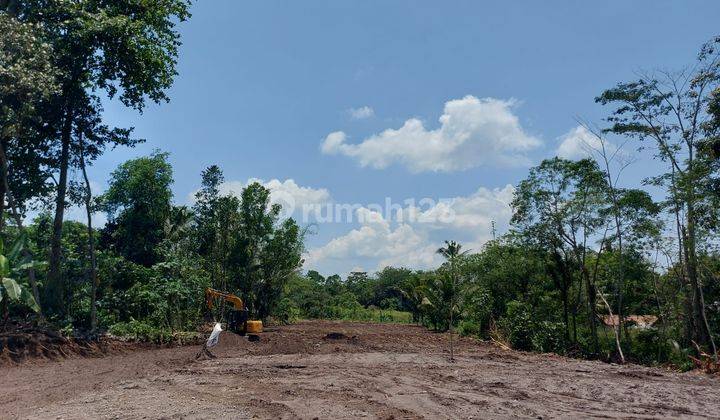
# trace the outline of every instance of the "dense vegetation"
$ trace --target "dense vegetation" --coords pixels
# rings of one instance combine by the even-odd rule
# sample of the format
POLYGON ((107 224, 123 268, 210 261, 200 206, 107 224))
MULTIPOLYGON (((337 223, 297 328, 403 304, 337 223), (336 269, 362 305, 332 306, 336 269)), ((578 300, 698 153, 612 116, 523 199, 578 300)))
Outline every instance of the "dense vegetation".
POLYGON ((462 334, 492 339, 518 349, 561 353, 592 358, 687 365, 689 355, 701 351, 717 354, 716 342, 720 332, 720 255, 716 247, 720 216, 720 38, 704 46, 690 71, 648 75, 603 91, 595 100, 610 110, 604 129, 587 128, 595 137, 592 158, 573 161, 553 157, 532 168, 516 189, 510 231, 470 254, 452 240, 438 250, 447 262, 435 270, 421 271, 388 267, 374 274, 352 273, 345 278, 301 271, 305 230, 291 218, 282 219, 280 206, 271 204, 269 190, 258 183, 247 185, 239 196, 220 194, 223 172, 213 165, 198 175, 201 186, 191 207, 175 205, 172 194, 173 170, 164 152, 123 162, 111 175, 107 192, 94 196, 86 169, 107 150, 137 145, 132 128, 110 127, 103 120, 102 100, 111 98, 139 111, 149 102, 167 102, 166 90, 172 85, 180 40, 175 24, 190 18, 185 0, 148 1, 0 1, 0 236, 1 303, 5 326, 12 320, 46 324, 70 333, 111 333, 149 338, 198 328, 205 310, 202 290, 208 286, 240 294, 253 317, 287 323, 302 317, 421 323, 439 331, 456 328, 462 334), (665 172, 648 174, 645 183, 667 192, 660 201, 642 188, 623 188, 622 173, 628 163, 609 139, 634 141, 643 153, 654 155, 665 172), (72 204, 86 209, 86 223, 65 220, 65 210, 72 204), (652 328, 638 328, 632 315, 654 315, 658 320, 652 328), (92 226, 92 215, 103 211, 108 217, 106 226, 92 226), (28 213, 38 210, 40 216, 28 221, 28 213))

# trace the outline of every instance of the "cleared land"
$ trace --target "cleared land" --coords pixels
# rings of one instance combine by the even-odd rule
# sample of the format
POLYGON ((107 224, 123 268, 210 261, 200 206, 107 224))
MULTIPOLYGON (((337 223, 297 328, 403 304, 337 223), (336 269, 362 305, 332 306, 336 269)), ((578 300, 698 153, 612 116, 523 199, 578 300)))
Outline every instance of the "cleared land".
POLYGON ((20 366, 0 367, 0 418, 248 418, 353 418, 366 416, 380 418, 427 418, 586 417, 720 417, 720 379, 696 373, 683 374, 631 365, 623 366, 502 350, 473 340, 463 339, 457 344, 457 363, 447 361, 447 335, 430 333, 419 326, 317 321, 270 329, 256 344, 225 332, 221 337, 221 344, 213 350, 216 359, 195 359, 199 346, 134 351, 100 358, 75 357, 58 361, 28 362, 20 366))

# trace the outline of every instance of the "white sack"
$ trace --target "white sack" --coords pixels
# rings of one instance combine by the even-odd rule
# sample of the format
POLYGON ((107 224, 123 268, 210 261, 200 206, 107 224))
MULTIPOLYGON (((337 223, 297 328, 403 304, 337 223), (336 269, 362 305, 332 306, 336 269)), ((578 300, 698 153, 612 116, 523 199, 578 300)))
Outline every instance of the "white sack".
POLYGON ((221 325, 220 323, 216 323, 211 334, 206 343, 206 347, 210 348, 218 344, 219 340, 219 336, 222 331, 221 325))

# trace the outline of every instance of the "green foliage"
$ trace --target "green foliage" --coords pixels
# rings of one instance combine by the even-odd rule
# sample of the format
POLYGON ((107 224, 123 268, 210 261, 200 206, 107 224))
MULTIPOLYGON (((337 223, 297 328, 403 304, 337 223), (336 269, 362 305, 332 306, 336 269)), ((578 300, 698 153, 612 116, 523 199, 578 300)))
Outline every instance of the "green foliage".
POLYGON ((474 321, 466 319, 464 319, 459 322, 457 327, 457 331, 461 336, 465 336, 478 337, 481 335, 481 325, 474 321))
POLYGON ((595 136, 601 143, 606 133, 652 142, 667 171, 647 178, 646 183, 667 188, 668 198, 657 204, 645 190, 617 188, 608 156, 574 161, 551 157, 530 170, 515 190, 511 232, 468 254, 458 242, 448 241, 437 251, 446 261, 439 269, 421 272, 388 266, 374 274, 352 273, 345 279, 312 271, 301 275, 305 230, 291 218, 282 218, 280 206, 272 202, 269 189, 258 183, 247 184, 238 194, 222 194, 223 172, 217 165, 206 168, 192 209, 172 204, 173 169, 165 152, 126 161, 112 173, 107 192, 95 203, 87 203, 91 213, 101 204, 110 221, 100 232, 77 222, 63 220, 67 202, 82 203, 87 191, 67 177, 101 156, 108 146, 137 144, 130 129, 112 127, 103 122, 103 101, 115 98, 128 107, 142 111, 147 101, 164 102, 175 75, 180 36, 176 24, 189 18, 189 1, 20 1, 0 2, 0 202, 10 205, 15 226, 2 225, 2 239, 20 244, 11 252, 0 251, 0 300, 6 317, 40 310, 34 297, 40 287, 49 320, 69 332, 88 328, 96 301, 100 330, 135 339, 165 342, 200 325, 204 312, 203 289, 210 286, 241 295, 253 317, 288 323, 304 318, 420 323, 439 331, 456 328, 463 335, 485 337, 498 331, 515 349, 549 351, 615 360, 617 352, 613 331, 597 324, 607 308, 595 300, 607 296, 609 309, 628 314, 657 315, 662 325, 656 329, 619 328, 621 347, 629 360, 689 367, 690 343, 697 340, 707 351, 720 333, 720 255, 712 248, 720 223, 720 67, 717 38, 703 47, 688 78, 677 84, 670 72, 618 85, 601 93, 596 102, 616 107, 607 120, 610 125, 595 136), (55 200, 55 215, 41 214, 25 230, 21 225, 29 203, 43 205, 55 200), (665 244, 663 221, 668 215, 678 236, 676 243, 665 244), (88 248, 95 248, 99 283, 90 280, 88 248), (662 271, 649 254, 666 255, 668 263, 662 271), (34 260, 33 256, 50 255, 49 263, 34 260))
POLYGON ((536 322, 536 329, 532 335, 532 349, 539 352, 552 352, 560 354, 564 353, 567 345, 565 337, 565 328, 562 322, 544 321, 536 322))
POLYGON ((655 329, 649 329, 647 330, 640 330, 631 337, 631 353, 637 362, 645 364, 652 364, 669 360, 670 347, 667 339, 665 339, 659 331, 655 329))
POLYGON ((238 294, 246 304, 251 315, 264 320, 276 311, 287 283, 301 266, 302 259, 304 232, 292 218, 280 220, 281 206, 270 203, 270 191, 259 183, 252 183, 242 190, 240 197, 219 195, 219 186, 223 179, 222 171, 217 166, 211 166, 202 173, 202 187, 196 195, 195 214, 195 230, 199 239, 195 251, 201 256, 204 267, 210 275, 213 287, 238 294))
POLYGON ((104 240, 111 247, 130 261, 148 267, 159 261, 157 248, 164 236, 165 224, 171 209, 172 193, 170 189, 172 182, 172 168, 168 161, 168 154, 156 152, 152 155, 131 160, 120 165, 111 175, 110 185, 102 200, 109 217, 109 222, 103 234, 104 240))
POLYGON ((0 302, 6 305, 6 302, 17 303, 24 305, 36 312, 39 312, 40 308, 32 295, 27 288, 18 283, 16 280, 9 278, 2 278, 1 284, 2 286, 2 290, 0 290, 0 302))
POLYGON ((113 324, 108 331, 111 334, 120 338, 131 339, 138 341, 158 343, 159 344, 173 342, 173 332, 168 329, 159 328, 148 322, 131 319, 130 321, 113 324))
MULTIPOLYGON (((376 322, 391 322, 408 323, 413 321, 411 313, 388 308, 379 308, 373 305, 365 306, 360 303, 358 297, 352 290, 347 283, 341 282, 340 277, 335 275, 326 278, 314 271, 310 271, 306 276, 295 275, 287 284, 284 291, 284 298, 279 306, 280 320, 286 320, 291 317, 295 319, 331 319, 376 322)), ((378 296, 373 296, 369 299, 373 300, 385 295, 386 282, 375 277, 363 276, 363 282, 378 292, 378 296)))
POLYGON ((490 326, 490 323, 493 318, 492 314, 493 300, 491 293, 481 286, 477 286, 469 290, 464 300, 463 315, 463 320, 458 329, 463 334, 460 328, 465 324, 467 329, 473 329, 471 335, 480 336, 487 332, 490 326))
POLYGON ((507 313, 499 320, 498 325, 503 335, 513 348, 533 351, 563 353, 567 345, 565 338, 565 328, 563 323, 537 319, 532 308, 528 303, 519 301, 512 301, 507 303, 507 313))
POLYGON ((292 300, 288 297, 284 297, 277 305, 273 315, 273 319, 282 324, 290 324, 297 321, 297 320, 301 319, 301 312, 299 308, 295 306, 292 300))
POLYGON ((533 337, 535 333, 537 323, 533 316, 531 308, 525 302, 515 301, 508 302, 505 316, 499 320, 498 324, 504 335, 513 348, 521 350, 533 350, 533 337))
POLYGON ((4 254, 4 243, 0 239, 0 302, 4 309, 4 314, 7 314, 9 304, 19 304, 29 308, 37 313, 41 310, 29 289, 11 277, 12 273, 9 259, 4 254))

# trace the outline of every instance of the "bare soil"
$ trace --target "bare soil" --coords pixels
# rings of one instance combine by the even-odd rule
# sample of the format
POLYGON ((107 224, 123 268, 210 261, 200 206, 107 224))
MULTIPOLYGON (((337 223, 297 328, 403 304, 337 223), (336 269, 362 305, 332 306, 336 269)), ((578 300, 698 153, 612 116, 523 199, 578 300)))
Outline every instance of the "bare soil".
POLYGON ((216 358, 194 358, 201 346, 140 350, 98 358, 74 356, 57 361, 38 361, 0 368, 0 418, 250 418, 394 418, 623 417, 720 418, 720 379, 697 373, 680 373, 631 365, 623 366, 505 350, 470 339, 460 339, 456 344, 456 363, 448 362, 447 335, 429 332, 420 326, 316 321, 269 329, 257 343, 229 333, 222 333, 219 346, 211 349, 216 358))

